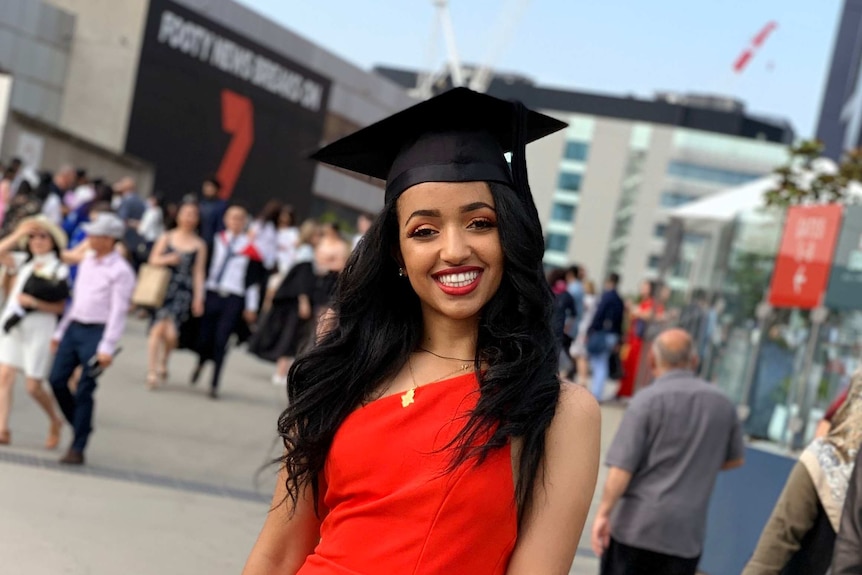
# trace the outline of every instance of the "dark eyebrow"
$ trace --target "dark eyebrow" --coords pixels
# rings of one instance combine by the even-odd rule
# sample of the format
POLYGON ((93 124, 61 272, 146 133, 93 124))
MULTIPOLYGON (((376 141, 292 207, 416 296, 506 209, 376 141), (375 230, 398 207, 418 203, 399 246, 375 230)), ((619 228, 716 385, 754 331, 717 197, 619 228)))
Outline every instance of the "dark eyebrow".
POLYGON ((486 208, 496 212, 494 207, 484 202, 479 201, 466 205, 461 208, 461 213, 467 213, 481 209, 486 208))
POLYGON ((415 217, 441 217, 441 212, 438 210, 433 210, 426 209, 422 210, 418 210, 414 212, 410 215, 405 223, 405 225, 411 221, 415 217))

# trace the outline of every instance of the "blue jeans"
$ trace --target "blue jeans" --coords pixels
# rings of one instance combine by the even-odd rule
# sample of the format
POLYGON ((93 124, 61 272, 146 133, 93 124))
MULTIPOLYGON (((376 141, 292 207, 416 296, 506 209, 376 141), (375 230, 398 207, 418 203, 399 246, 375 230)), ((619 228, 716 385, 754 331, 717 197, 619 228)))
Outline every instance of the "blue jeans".
POLYGON ((59 345, 49 378, 53 392, 64 415, 74 429, 74 438, 71 448, 83 453, 92 429, 92 421, 94 406, 93 394, 97 384, 86 364, 95 356, 104 331, 104 324, 84 324, 73 321, 68 327, 59 345), (74 397, 69 388, 68 382, 74 371, 80 365, 84 366, 74 397))
POLYGON ((592 373, 592 392, 594 396, 598 401, 602 401, 605 384, 607 380, 609 371, 609 361, 612 350, 617 344, 619 340, 619 335, 612 333, 606 333, 606 351, 600 354, 589 354, 589 361, 592 373))

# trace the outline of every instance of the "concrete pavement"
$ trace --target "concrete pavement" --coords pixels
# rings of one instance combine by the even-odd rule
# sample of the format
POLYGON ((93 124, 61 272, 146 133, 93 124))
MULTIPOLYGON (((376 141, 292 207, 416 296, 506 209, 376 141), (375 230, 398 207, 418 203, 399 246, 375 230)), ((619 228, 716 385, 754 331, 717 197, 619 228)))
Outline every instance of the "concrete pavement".
MULTIPOLYGON (((40 448, 49 426, 33 402, 18 385, 11 422, 13 446, 0 449, 0 555, 4 573, 95 575, 129 572, 138 575, 205 573, 214 575, 239 573, 267 512, 276 469, 264 464, 279 453, 274 426, 285 401, 285 389, 270 384, 272 367, 251 357, 241 350, 232 350, 225 370, 221 400, 213 401, 206 396, 208 374, 206 370, 197 388, 187 384, 193 365, 192 355, 180 352, 173 359, 168 386, 152 393, 146 389, 146 347, 144 323, 131 322, 123 343, 125 351, 102 379, 97 392, 95 430, 87 453, 88 465, 78 471, 57 466, 62 449, 53 454, 40 448)), ((588 522, 571 575, 597 574, 597 561, 589 550, 588 522)), ((603 453, 623 412, 608 406, 603 411, 603 453)), ((71 437, 67 427, 60 447, 65 448, 71 437)))

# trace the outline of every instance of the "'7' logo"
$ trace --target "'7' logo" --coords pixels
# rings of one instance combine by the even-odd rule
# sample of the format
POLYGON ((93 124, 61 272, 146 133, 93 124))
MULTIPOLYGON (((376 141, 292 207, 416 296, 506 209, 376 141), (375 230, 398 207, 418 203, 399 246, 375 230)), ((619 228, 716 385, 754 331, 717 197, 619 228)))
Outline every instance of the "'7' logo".
POLYGON ((226 89, 221 92, 222 114, 222 129, 232 137, 219 166, 217 176, 222 185, 220 196, 224 199, 230 198, 254 141, 254 109, 252 101, 248 98, 226 89))

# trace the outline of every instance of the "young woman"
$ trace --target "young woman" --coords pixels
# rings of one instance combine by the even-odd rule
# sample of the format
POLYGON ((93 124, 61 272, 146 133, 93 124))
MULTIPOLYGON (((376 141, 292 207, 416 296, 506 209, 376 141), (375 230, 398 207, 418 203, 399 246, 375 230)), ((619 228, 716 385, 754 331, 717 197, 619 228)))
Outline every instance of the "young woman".
POLYGON ((278 228, 276 236, 276 265, 274 273, 268 278, 266 296, 264 301, 263 312, 269 310, 275 293, 295 263, 299 240, 300 231, 295 222, 295 214, 292 206, 287 205, 282 207, 278 217, 278 228))
POLYGON ((249 343, 249 351, 263 360, 276 362, 276 371, 272 378, 273 385, 286 385, 288 371, 298 351, 303 348, 307 340, 313 333, 311 322, 313 311, 313 300, 316 281, 314 270, 314 248, 319 236, 319 228, 315 220, 306 220, 301 226, 294 250, 296 254, 287 274, 275 289, 270 306, 249 343))
POLYGON ((568 574, 595 486, 599 445, 599 408, 584 389, 561 384, 556 374, 558 349, 551 327, 552 296, 542 270, 543 237, 526 179, 525 144, 564 127, 561 123, 517 105, 458 88, 399 113, 318 151, 316 159, 387 180, 384 209, 342 272, 333 306, 317 345, 295 361, 288 378, 290 405, 278 422, 285 449, 272 509, 244 570, 245 575, 375 574, 379 573, 568 574), (513 151, 511 172, 503 152, 513 151))
POLYGON ((167 367, 171 352, 177 347, 181 326, 191 316, 200 317, 204 312, 205 282, 207 251, 205 243, 197 233, 200 216, 198 205, 194 203, 185 203, 179 209, 177 215, 177 227, 161 236, 154 245, 149 258, 149 264, 171 267, 171 277, 164 303, 155 313, 149 336, 149 366, 147 382, 150 389, 154 389, 166 381, 168 373, 167 367))
POLYGON ((60 261, 60 252, 67 245, 64 232, 42 215, 22 220, 14 232, 0 242, 0 257, 8 272, 14 274, 14 280, 0 318, 0 404, 0 444, 10 444, 11 436, 8 424, 12 400, 12 389, 19 372, 24 374, 28 393, 35 399, 49 419, 50 429, 44 446, 48 449, 56 448, 60 438, 62 422, 55 409, 53 398, 44 389, 42 383, 48 375, 51 364, 50 344, 59 316, 63 313, 65 301, 49 303, 22 292, 27 281, 33 274, 66 282, 69 269, 60 261), (7 329, 11 316, 24 310, 28 310, 17 324, 7 329), (26 246, 26 251, 16 251, 22 244, 26 246))
POLYGON ((650 321, 662 321, 664 317, 664 307, 661 303, 656 301, 658 287, 655 281, 642 281, 640 288, 640 302, 636 305, 630 305, 628 311, 630 322, 629 332, 627 337, 628 349, 625 361, 623 378, 617 395, 621 398, 628 398, 633 395, 641 359, 644 337, 645 333, 650 321))

